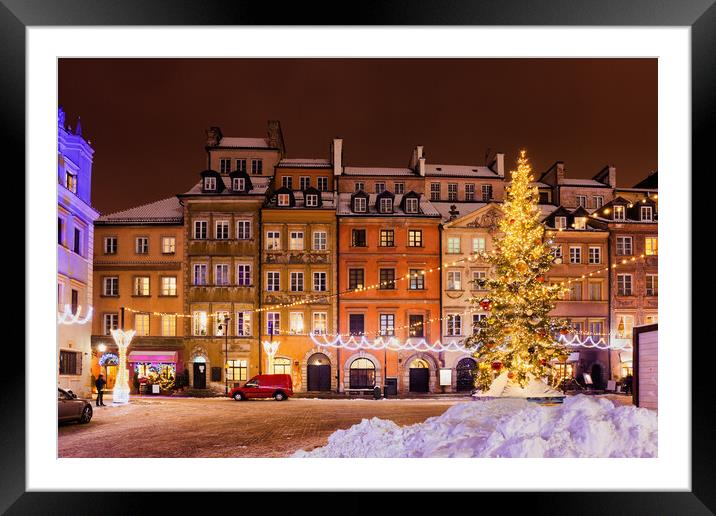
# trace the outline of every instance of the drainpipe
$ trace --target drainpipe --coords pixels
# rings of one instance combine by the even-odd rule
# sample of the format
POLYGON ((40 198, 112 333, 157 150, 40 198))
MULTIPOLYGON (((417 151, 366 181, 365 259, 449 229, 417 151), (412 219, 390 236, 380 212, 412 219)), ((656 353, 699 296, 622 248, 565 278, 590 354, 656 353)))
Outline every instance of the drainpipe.
MULTIPOLYGON (((341 266, 339 258, 340 242, 340 237, 339 224, 340 218, 336 217, 336 227, 335 231, 336 237, 336 270, 333 288, 338 292, 341 266)), ((341 347, 336 347, 336 393, 340 393, 341 375, 341 347)), ((341 301, 340 296, 336 296, 336 333, 340 335, 341 322, 340 315, 340 305, 341 301)), ((337 185, 334 183, 336 210, 338 209, 338 193, 337 185)))
MULTIPOLYGON (((260 207, 258 211, 258 283, 258 292, 257 290, 258 304, 259 308, 262 308, 263 276, 262 266, 263 256, 263 240, 262 211, 260 207)), ((259 311, 258 324, 258 354, 259 374, 262 374, 262 347, 261 336, 264 320, 263 315, 263 311, 259 311)))
POLYGON ((607 240, 607 255, 608 269, 607 282, 608 304, 607 327, 606 329, 608 337, 608 360, 609 380, 613 379, 611 360, 611 344, 612 336, 611 332, 612 300, 612 287, 611 248, 612 247, 611 240, 611 230, 607 240))

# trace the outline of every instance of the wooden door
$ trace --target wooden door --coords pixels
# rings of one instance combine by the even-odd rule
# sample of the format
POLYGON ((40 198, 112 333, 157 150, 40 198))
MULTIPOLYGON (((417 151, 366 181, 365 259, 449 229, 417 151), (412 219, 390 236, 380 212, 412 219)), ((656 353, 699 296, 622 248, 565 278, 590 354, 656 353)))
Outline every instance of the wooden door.
POLYGON ((193 365, 194 373, 193 387, 197 389, 206 389, 206 363, 199 363, 195 362, 193 365))
POLYGON ((409 372, 409 392, 429 392, 429 377, 430 371, 426 368, 411 368, 409 372))
POLYGON ((307 365, 308 387, 308 391, 330 391, 331 387, 330 375, 331 371, 330 365, 327 364, 323 365, 307 365))

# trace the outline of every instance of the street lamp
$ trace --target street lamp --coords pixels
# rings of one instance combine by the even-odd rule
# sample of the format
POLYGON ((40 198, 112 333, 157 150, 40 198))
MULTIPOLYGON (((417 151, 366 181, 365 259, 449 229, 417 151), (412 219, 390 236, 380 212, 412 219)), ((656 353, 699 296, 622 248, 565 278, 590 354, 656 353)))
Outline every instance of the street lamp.
POLYGON ((221 323, 218 328, 223 331, 225 338, 225 393, 227 396, 229 391, 228 386, 228 335, 230 318, 227 314, 223 321, 223 326, 221 323))

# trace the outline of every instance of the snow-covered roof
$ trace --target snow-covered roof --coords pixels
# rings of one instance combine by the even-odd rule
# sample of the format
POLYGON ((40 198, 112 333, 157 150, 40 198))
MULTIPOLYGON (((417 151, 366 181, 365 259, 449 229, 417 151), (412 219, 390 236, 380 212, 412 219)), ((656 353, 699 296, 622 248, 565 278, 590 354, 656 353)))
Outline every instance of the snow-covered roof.
POLYGON ((467 165, 433 164, 426 164, 426 176, 437 177, 469 177, 502 179, 499 175, 487 166, 467 165))
MULTIPOLYGON (((251 182, 253 187, 249 194, 258 195, 264 195, 268 189, 269 183, 271 179, 270 177, 255 176, 251 176, 251 182)), ((231 186, 231 178, 228 176, 220 176, 225 186, 224 190, 218 193, 214 192, 205 195, 236 195, 236 192, 232 191, 231 186)), ((199 180, 191 189, 184 193, 184 195, 191 195, 204 193, 202 190, 202 180, 199 180)))
POLYGON ((345 167, 343 174, 349 176, 416 176, 415 172, 410 168, 388 167, 345 167))
POLYGON ((168 198, 125 210, 112 213, 100 216, 97 220, 98 223, 181 223, 183 216, 183 209, 178 198, 175 196, 168 198))
POLYGON ((488 204, 484 202, 466 202, 462 203, 458 202, 445 202, 431 201, 431 203, 440 214, 443 221, 449 221, 451 217, 450 212, 453 205, 458 212, 457 217, 461 217, 467 215, 480 209, 488 204))
POLYGON ((551 188, 551 185, 549 185, 545 183, 537 181, 535 181, 530 183, 530 186, 534 187, 543 188, 551 188))
POLYGON ((245 148, 269 148, 269 144, 267 138, 230 137, 222 137, 219 143, 218 147, 245 148))
POLYGON ((269 203, 265 204, 267 208, 277 208, 283 210, 298 209, 302 209, 306 208, 311 209, 336 209, 335 198, 335 194, 332 192, 320 192, 321 195, 322 207, 306 207, 304 204, 304 191, 296 190, 292 191, 295 201, 295 206, 291 207, 282 206, 280 207, 275 204, 275 200, 273 198, 269 203))
POLYGON ((333 166, 328 159, 320 158, 286 158, 279 161, 277 166, 280 167, 303 168, 315 168, 319 167, 324 168, 329 168, 333 166))
POLYGON ((364 216, 372 216, 377 215, 390 217, 393 216, 403 216, 418 217, 422 216, 437 217, 441 215, 433 204, 422 195, 419 203, 420 213, 417 214, 413 213, 406 214, 400 208, 401 201, 403 196, 402 194, 395 194, 393 203, 394 212, 390 214, 384 213, 379 213, 376 207, 376 198, 378 194, 369 194, 368 211, 365 213, 356 213, 351 210, 351 198, 353 194, 349 193, 339 193, 337 215, 364 216))
POLYGON ((563 178, 560 184, 568 186, 585 186, 600 187, 604 187, 608 186, 601 182, 593 179, 569 178, 563 178))

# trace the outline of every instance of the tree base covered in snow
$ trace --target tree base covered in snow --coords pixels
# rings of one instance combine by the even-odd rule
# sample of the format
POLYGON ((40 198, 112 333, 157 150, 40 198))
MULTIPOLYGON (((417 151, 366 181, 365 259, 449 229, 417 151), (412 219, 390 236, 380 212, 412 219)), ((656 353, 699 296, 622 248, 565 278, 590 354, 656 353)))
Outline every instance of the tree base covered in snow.
POLYGON ((293 457, 389 457, 393 458, 428 457, 657 457, 657 414, 653 411, 632 406, 617 406, 609 399, 578 395, 566 399, 562 405, 545 406, 529 402, 525 399, 506 398, 456 404, 440 416, 430 418, 422 423, 402 427, 391 421, 376 418, 366 419, 346 430, 338 430, 329 437, 327 445, 308 452, 300 449, 293 457))
POLYGON ((524 388, 515 382, 509 381, 507 372, 502 372, 492 383, 488 390, 476 392, 472 397, 479 398, 519 398, 542 399, 552 399, 556 402, 561 402, 565 397, 565 395, 551 387, 543 380, 532 377, 528 383, 524 388))

